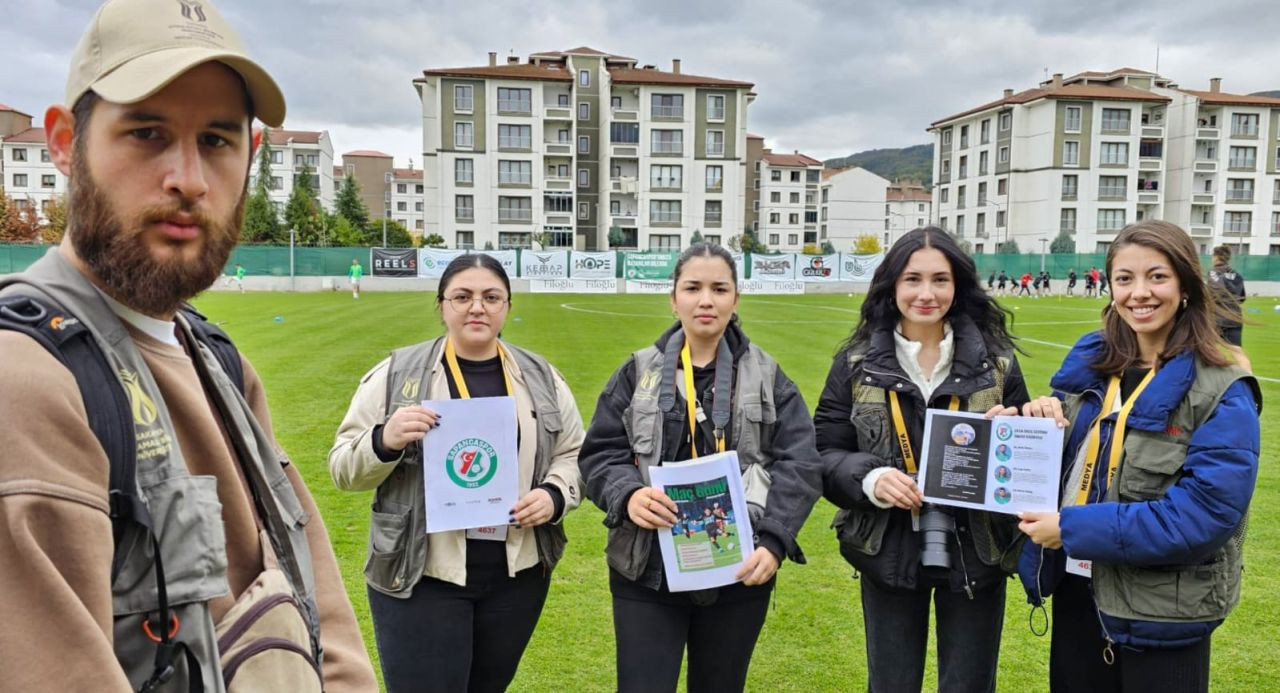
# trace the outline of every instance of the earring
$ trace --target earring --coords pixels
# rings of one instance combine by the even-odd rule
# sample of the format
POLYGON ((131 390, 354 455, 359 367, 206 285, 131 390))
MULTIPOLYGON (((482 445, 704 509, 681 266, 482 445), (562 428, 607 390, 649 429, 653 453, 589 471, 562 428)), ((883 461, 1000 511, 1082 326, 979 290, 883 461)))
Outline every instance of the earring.
POLYGON ((1181 308, 1185 310, 1187 308, 1187 304, 1188 300, 1186 296, 1183 296, 1181 303, 1181 308))

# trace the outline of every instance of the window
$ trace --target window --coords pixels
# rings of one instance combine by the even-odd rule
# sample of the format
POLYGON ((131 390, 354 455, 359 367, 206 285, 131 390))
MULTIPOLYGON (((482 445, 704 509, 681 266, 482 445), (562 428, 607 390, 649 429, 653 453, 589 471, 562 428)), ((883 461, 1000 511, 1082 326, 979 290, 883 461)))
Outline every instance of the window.
POLYGON ((721 236, 717 234, 709 234, 704 236, 704 241, 711 245, 721 245, 721 236))
POLYGON ((977 193, 978 197, 977 202, 978 206, 982 206, 986 205, 987 199, 987 191, 988 187, 986 182, 981 182, 978 186, 978 191, 977 193))
POLYGON ((769 245, 778 245, 780 241, 779 242, 780 234, 769 234, 769 245))
POLYGON ((812 184, 817 184, 820 180, 821 170, 810 169, 806 171, 806 182, 812 184))
MULTIPOLYGON (((1002 210, 998 210, 996 217, 996 224, 997 228, 1002 228, 1006 226, 1006 211, 1002 210)), ((923 220, 918 220, 917 225, 923 225, 923 220)))
POLYGON ((557 94, 557 105, 561 107, 570 107, 571 103, 571 98, 569 94, 557 94))
POLYGON ((796 183, 801 181, 800 171, 790 171, 790 182, 796 183))
POLYGON ((586 135, 578 136, 578 153, 582 154, 586 154, 590 152, 590 137, 586 135))
MULTIPOLYGON (((1002 178, 997 180, 997 195, 1002 196, 1007 195, 1007 188, 1008 178, 1002 178)), ((923 204, 920 211, 923 211, 923 204)))
POLYGON ((1123 176, 1100 176, 1099 180, 1098 199, 1122 200, 1126 198, 1127 182, 1127 177, 1123 176))
POLYGON ((544 227, 544 230, 550 234, 550 238, 546 247, 572 247, 573 243, 573 234, 572 229, 564 227, 544 227))
POLYGON ((579 75, 579 85, 583 87, 590 86, 590 72, 587 70, 580 70, 579 75))
POLYGON ((587 202, 578 202, 578 219, 590 219, 590 204, 587 202))
POLYGON ((611 200, 610 205, 610 214, 614 216, 621 216, 621 202, 618 200, 611 200))
POLYGON ((1127 109, 1104 108, 1102 111, 1102 117, 1101 128, 1104 133, 1121 133, 1128 134, 1130 131, 1131 110, 1127 109))
POLYGON ((610 100, 611 108, 612 111, 620 110, 622 106, 622 98, 619 96, 612 96, 610 100))
POLYGON ((295 154, 295 166, 299 167, 303 166, 305 162, 305 158, 303 154, 295 154))
POLYGON ((570 143, 571 139, 570 130, 566 128, 562 128, 557 130, 557 142, 559 143, 566 144, 570 143))
POLYGON ((965 221, 965 217, 962 215, 956 217, 955 231, 958 238, 964 236, 965 221))
POLYGON ((1238 113, 1232 115, 1232 137, 1256 137, 1258 133, 1259 116, 1256 114, 1244 114, 1238 113))
POLYGON ((1129 147, 1128 143, 1110 142, 1105 142, 1101 144, 1101 165, 1127 165, 1128 161, 1128 153, 1129 147))
POLYGON ((13 148, 11 157, 13 162, 25 162, 28 160, 27 155, 27 150, 24 148, 13 148))
POLYGON ((454 127, 454 144, 455 148, 462 148, 469 149, 473 147, 473 141, 474 125, 470 122, 455 122, 454 127))
POLYGON ((455 195, 455 221, 474 221, 474 197, 471 195, 455 195))
POLYGON ((958 164, 958 175, 957 177, 962 179, 967 177, 968 165, 967 167, 968 160, 968 156, 960 156, 958 164))
POLYGON ((470 231, 458 231, 456 234, 456 247, 459 249, 474 249, 474 232, 470 231))
POLYGON ((569 164, 560 164, 556 166, 556 176, 560 178, 565 179, 569 178, 569 164))
POLYGON ((718 165, 706 166, 705 190, 709 192, 714 192, 722 190, 723 184, 722 175, 723 177, 723 167, 718 165))
POLYGON ((498 165, 498 181, 500 185, 531 185, 532 161, 521 161, 499 160, 498 165))
POLYGON ((269 187, 272 190, 283 190, 283 180, 281 176, 272 176, 269 187))
POLYGON ((498 196, 498 221, 503 222, 524 222, 531 221, 532 199, 528 197, 518 197, 498 196))
POLYGON ((683 150, 683 132, 680 130, 663 130, 655 129, 651 131, 651 154, 682 154, 683 150))
POLYGON ((1003 164, 1009 163, 1009 146, 1001 146, 998 150, 998 163, 1003 164))
POLYGON ((707 121, 718 121, 722 122, 725 118, 725 96, 721 94, 707 94, 707 121))
POLYGON ((28 184, 28 174, 19 174, 15 173, 13 176, 13 188, 25 188, 28 184))
POLYGON ((569 213, 573 211, 573 204, 572 195, 567 193, 549 193, 544 196, 544 211, 548 212, 569 213))
POLYGON ((956 209, 964 209, 966 206, 966 186, 962 185, 957 187, 956 204, 956 209))
POLYGON ((1251 179, 1228 179, 1227 183, 1226 200, 1230 202, 1253 202, 1253 187, 1254 181, 1251 179))
POLYGON ((276 164, 283 164, 283 152, 279 150, 275 150, 271 152, 271 163, 276 164))
POLYGON ((806 211, 804 214, 804 222, 807 224, 816 224, 818 220, 818 213, 815 211, 806 211))
POLYGON ((1012 114, 1010 112, 1000 113, 999 122, 999 129, 1002 131, 1007 131, 1011 129, 1012 114))
POLYGON ((828 203, 829 197, 829 188, 824 187, 821 191, 821 202, 824 204, 828 203))
POLYGON ((420 201, 414 203, 414 211, 419 212, 424 211, 424 203, 420 201))
POLYGON ((989 143, 990 135, 990 126, 991 122, 990 119, 984 119, 980 124, 980 144, 985 144, 989 143))
POLYGON ((1098 209, 1097 226, 1098 231, 1117 231, 1125 226, 1125 210, 1121 209, 1098 209))
POLYGON ((474 106, 474 87, 471 85, 454 85, 454 113, 472 113, 474 106))
MULTIPOLYGON (((1273 236, 1280 236, 1280 212, 1272 212, 1271 235, 1273 236)), ((1277 246, 1271 246, 1274 248, 1277 246)))
POLYGON ((402 184, 397 184, 397 191, 396 189, 397 194, 407 194, 407 184, 400 183, 402 184))
POLYGON ((51 174, 41 174, 41 184, 42 188, 54 188, 56 184, 56 179, 55 175, 51 174))
POLYGON ((1078 193, 1078 175, 1072 174, 1062 176, 1062 200, 1073 200, 1077 199, 1078 193))
POLYGON ((772 191, 770 194, 770 202, 776 204, 781 202, 781 193, 778 191, 772 191))
POLYGON ((1062 158, 1062 164, 1066 166, 1079 166, 1079 141, 1066 141, 1063 143, 1062 158))
POLYGON ((960 142, 959 147, 962 149, 969 147, 969 125, 962 125, 960 128, 960 142))
POLYGON ((682 203, 678 200, 650 200, 650 224, 679 224, 681 220, 682 203))
POLYGON ((498 247, 500 250, 521 248, 522 249, 532 249, 532 234, 527 232, 499 232, 498 237, 498 247))
POLYGON ((1233 211, 1229 211, 1225 213, 1224 233, 1247 234, 1251 232, 1251 212, 1233 211))
POLYGON ((532 128, 528 125, 515 125, 499 124, 498 129, 499 149, 531 149, 531 136, 532 128))
POLYGON ((940 193, 940 203, 944 204, 949 202, 949 188, 941 188, 940 193))
POLYGON ((627 144, 638 145, 640 128, 639 123, 610 123, 610 141, 616 144, 627 144))
POLYGON ((473 183, 474 179, 474 161, 469 158, 455 160, 455 184, 469 185, 473 183))
POLYGON ((825 222, 828 218, 828 208, 824 206, 821 209, 821 220, 825 222))
POLYGON ((1244 147, 1232 146, 1229 150, 1229 167, 1233 169, 1239 169, 1256 170, 1256 147, 1244 147))
POLYGON ((660 189, 671 189, 678 190, 682 188, 682 166, 676 165, 652 165, 650 183, 651 188, 660 189))
POLYGON ((590 188, 590 170, 585 168, 579 168, 577 176, 577 186, 580 188, 590 188))
POLYGON ((780 213, 774 212, 769 213, 769 222, 772 224, 776 224, 780 223, 780 213))
POLYGON ((797 234, 788 234, 788 244, 792 246, 798 245, 799 242, 799 238, 797 234))
POLYGON ((942 131, 942 146, 947 147, 951 146, 952 140, 952 130, 949 128, 942 131))
POLYGON ((397 204, 396 211, 403 212, 407 211, 408 207, 407 206, 407 202, 403 201, 399 201, 397 204))
POLYGON ((799 224, 799 213, 792 213, 788 215, 789 220, 788 223, 794 225, 799 224))
POLYGON ((718 200, 707 200, 705 204, 704 220, 706 224, 720 224, 722 217, 722 202, 718 200))
POLYGON ((665 119, 678 119, 683 117, 683 95, 677 94, 651 94, 651 117, 656 119, 660 118, 665 119))
POLYGON ((799 204, 800 200, 800 196, 798 192, 791 192, 789 196, 789 202, 792 204, 799 204))
POLYGON ((724 130, 706 130, 706 155, 719 157, 724 156, 725 143, 724 130))
POLYGON ((523 88, 509 88, 499 87, 497 91, 498 103, 498 109, 500 113, 531 114, 531 89, 523 88))
POLYGON ((770 171, 771 177, 771 181, 777 182, 781 181, 782 174, 781 170, 773 169, 770 171))
POLYGON ((680 250, 681 246, 681 239, 680 235, 674 234, 651 234, 649 247, 651 251, 662 251, 667 252, 680 250))
POLYGON ((975 220, 975 233, 978 237, 982 237, 986 232, 985 213, 977 213, 975 220))
POLYGON ((578 120, 590 120, 590 106, 589 102, 580 102, 578 106, 578 120))
POLYGON ((979 153, 979 166, 978 175, 988 175, 988 166, 989 154, 986 150, 979 153))
POLYGON ((40 161, 43 163, 50 163, 51 159, 49 151, 47 148, 41 148, 40 153, 40 161))
POLYGON ((945 177, 950 175, 951 169, 951 159, 944 159, 941 163, 941 175, 945 177))

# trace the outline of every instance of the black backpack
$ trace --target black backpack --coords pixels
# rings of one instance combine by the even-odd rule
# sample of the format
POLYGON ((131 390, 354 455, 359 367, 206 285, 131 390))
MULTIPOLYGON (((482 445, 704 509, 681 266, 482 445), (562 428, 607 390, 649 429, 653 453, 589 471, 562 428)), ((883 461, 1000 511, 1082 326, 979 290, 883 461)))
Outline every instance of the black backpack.
MULTIPOLYGON (((203 690, 199 665, 184 643, 168 640, 168 604, 158 542, 150 513, 138 494, 136 480, 136 439, 129 401, 110 364, 85 325, 76 317, 50 301, 24 295, 0 298, 0 328, 25 334, 40 344, 71 372, 79 387, 90 427, 108 456, 110 516, 115 547, 111 575, 113 583, 122 566, 124 554, 118 550, 128 529, 135 525, 141 526, 154 544, 159 607, 157 631, 161 634, 155 672, 142 690, 151 690, 173 676, 172 657, 181 649, 187 656, 191 691, 203 690)), ((208 347, 240 392, 244 393, 244 372, 239 353, 230 338, 191 306, 184 304, 180 310, 189 324, 196 339, 208 347)))

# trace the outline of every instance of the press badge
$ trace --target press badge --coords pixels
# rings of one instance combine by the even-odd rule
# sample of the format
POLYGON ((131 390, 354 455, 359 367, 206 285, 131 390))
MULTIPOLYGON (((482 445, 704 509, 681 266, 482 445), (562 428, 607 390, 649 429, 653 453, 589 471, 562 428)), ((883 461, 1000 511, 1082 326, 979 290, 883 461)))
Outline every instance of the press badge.
POLYGON ((474 528, 470 528, 466 530, 466 538, 471 539, 491 541, 506 541, 508 525, 499 525, 474 528))
POLYGON ((1092 572, 1092 560, 1076 559, 1069 556, 1066 559, 1066 572, 1072 574, 1088 578, 1091 578, 1092 572))

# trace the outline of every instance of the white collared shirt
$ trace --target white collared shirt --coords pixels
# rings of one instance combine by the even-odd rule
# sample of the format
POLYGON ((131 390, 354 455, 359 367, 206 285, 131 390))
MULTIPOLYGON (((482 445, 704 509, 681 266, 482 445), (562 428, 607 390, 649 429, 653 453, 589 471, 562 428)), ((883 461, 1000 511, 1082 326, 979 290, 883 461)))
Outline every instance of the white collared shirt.
POLYGON ((944 322, 944 336, 939 346, 939 359, 931 374, 924 373, 918 359, 923 347, 921 342, 911 341, 902 334, 900 326, 894 330, 895 352, 899 364, 905 373, 920 391, 924 401, 928 403, 937 387, 943 383, 950 373, 954 352, 954 337, 952 328, 948 322, 944 322))

